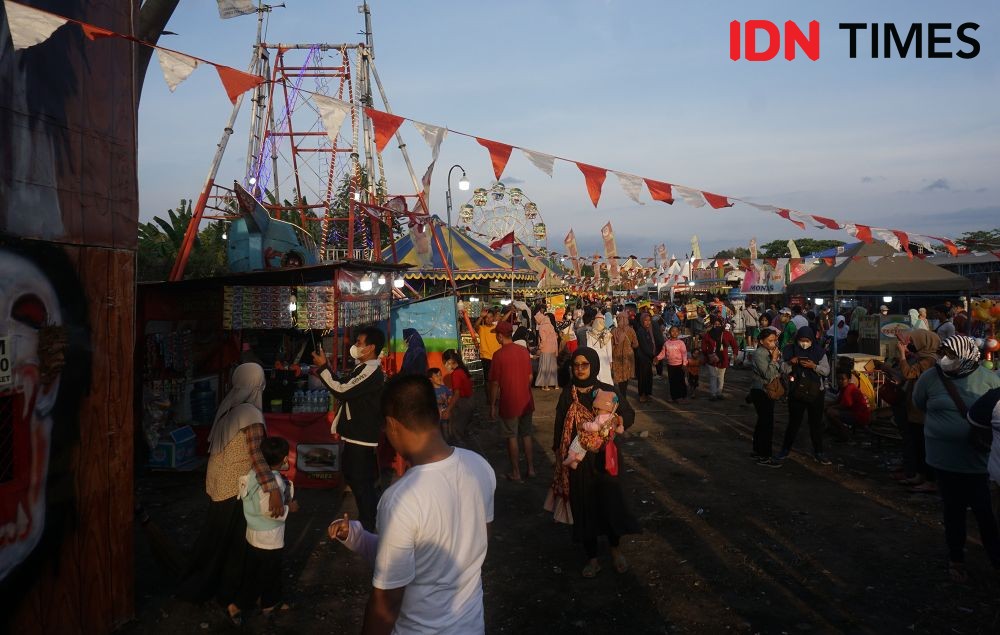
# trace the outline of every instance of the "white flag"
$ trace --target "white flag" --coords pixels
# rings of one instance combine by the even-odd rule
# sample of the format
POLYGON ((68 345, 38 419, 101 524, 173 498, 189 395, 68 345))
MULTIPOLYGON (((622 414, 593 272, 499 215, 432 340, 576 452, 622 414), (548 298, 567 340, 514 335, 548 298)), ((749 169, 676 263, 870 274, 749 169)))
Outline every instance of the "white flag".
POLYGON ((322 95, 314 94, 312 97, 313 102, 320 114, 326 132, 331 142, 336 143, 339 132, 347 115, 351 112, 352 108, 351 103, 337 99, 322 95))
POLYGON ((772 205, 751 203, 752 202, 746 202, 751 206, 761 211, 775 213, 778 211, 778 208, 772 205))
POLYGON ((21 50, 43 42, 49 38, 53 32, 68 21, 64 18, 20 4, 5 0, 4 3, 8 26, 13 44, 15 50, 21 50))
POLYGON ((798 249, 794 241, 795 240, 789 240, 787 244, 790 252, 790 258, 797 259, 801 257, 798 249))
POLYGON ((521 151, 528 160, 539 169, 546 173, 548 176, 552 177, 555 157, 542 153, 521 149, 521 151))
POLYGON ((898 251, 902 251, 903 249, 902 244, 898 237, 893 232, 889 230, 872 228, 872 234, 877 238, 884 241, 889 244, 898 251))
POLYGON ((706 203, 700 191, 682 186, 677 185, 673 185, 673 191, 680 195, 688 205, 698 208, 703 207, 706 203))
POLYGON ((419 122, 413 121, 413 125, 417 128, 418 132, 422 135, 432 152, 432 163, 436 161, 438 157, 442 143, 448 132, 447 128, 419 122))
POLYGON ((257 9, 253 0, 217 0, 219 14, 221 19, 227 19, 253 13, 255 13, 257 9))
POLYGON ((170 91, 173 93, 177 86, 185 80, 196 69, 199 64, 198 60, 192 57, 182 54, 161 49, 156 50, 160 67, 166 82, 170 91))
POLYGON ((618 172, 614 172, 619 181, 621 187, 628 197, 636 203, 644 206, 644 204, 640 197, 644 183, 642 178, 634 175, 618 172))

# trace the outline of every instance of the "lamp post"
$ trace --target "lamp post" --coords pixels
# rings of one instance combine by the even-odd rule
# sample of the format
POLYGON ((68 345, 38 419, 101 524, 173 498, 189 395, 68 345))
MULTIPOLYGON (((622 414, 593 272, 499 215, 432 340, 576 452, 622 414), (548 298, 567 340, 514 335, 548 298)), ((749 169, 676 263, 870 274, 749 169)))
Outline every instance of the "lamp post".
POLYGON ((463 172, 459 184, 459 188, 462 192, 469 190, 470 185, 463 167, 458 164, 454 164, 449 170, 448 175, 448 184, 446 194, 447 222, 449 231, 448 240, 448 264, 451 270, 454 271, 453 247, 451 221, 452 205, 451 182, 451 177, 453 170, 457 168, 463 172))

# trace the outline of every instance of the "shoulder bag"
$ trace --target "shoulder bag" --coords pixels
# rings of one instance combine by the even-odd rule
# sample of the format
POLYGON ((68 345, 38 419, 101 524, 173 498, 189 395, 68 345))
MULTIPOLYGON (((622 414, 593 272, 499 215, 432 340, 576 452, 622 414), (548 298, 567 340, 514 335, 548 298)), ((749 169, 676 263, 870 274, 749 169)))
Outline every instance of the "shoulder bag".
POLYGON ((962 417, 969 425, 969 442, 975 450, 986 453, 991 452, 992 442, 993 436, 991 427, 977 425, 968 420, 968 409, 953 382, 946 377, 939 366, 935 364, 934 368, 939 378, 955 405, 959 413, 962 417))

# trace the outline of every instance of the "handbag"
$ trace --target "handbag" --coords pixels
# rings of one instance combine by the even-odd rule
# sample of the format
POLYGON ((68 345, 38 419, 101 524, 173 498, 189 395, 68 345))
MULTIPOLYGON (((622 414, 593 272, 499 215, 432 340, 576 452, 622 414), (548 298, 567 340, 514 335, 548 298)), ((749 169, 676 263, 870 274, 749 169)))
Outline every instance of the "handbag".
POLYGON ((898 383, 888 380, 886 380, 879 389, 879 398, 890 406, 895 406, 901 403, 904 398, 904 391, 898 383))
POLYGON ((779 376, 772 379, 771 381, 764 385, 764 391, 770 400, 776 401, 782 398, 785 394, 786 390, 784 385, 780 376, 779 376))
POLYGON ((991 427, 977 425, 968 420, 968 409, 953 382, 946 377, 940 367, 936 365, 934 367, 938 376, 962 417, 970 426, 968 441, 973 448, 980 452, 991 453, 993 436, 991 427))

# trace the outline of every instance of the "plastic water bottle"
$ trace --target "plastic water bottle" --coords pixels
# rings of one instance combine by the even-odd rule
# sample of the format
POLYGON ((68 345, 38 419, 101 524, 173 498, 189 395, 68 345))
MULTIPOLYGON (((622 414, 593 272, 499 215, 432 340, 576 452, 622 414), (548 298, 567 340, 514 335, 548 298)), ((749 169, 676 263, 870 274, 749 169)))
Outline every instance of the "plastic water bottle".
POLYGON ((292 413, 299 413, 303 411, 304 399, 304 394, 300 391, 296 391, 293 395, 293 402, 292 413))

